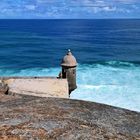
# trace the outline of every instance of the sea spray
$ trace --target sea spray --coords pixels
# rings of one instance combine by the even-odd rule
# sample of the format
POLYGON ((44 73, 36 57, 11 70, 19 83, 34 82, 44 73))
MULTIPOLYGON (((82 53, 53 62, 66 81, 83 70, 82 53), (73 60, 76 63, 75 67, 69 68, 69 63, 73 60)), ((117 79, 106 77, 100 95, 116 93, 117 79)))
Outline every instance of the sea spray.
POLYGON ((115 106, 120 107, 137 111, 140 111, 140 101, 139 103, 140 95, 140 65, 133 63, 117 61, 110 61, 108 62, 91 64, 89 65, 79 65, 78 70, 77 83, 78 81, 78 88, 71 94, 71 98, 74 99, 79 99, 103 103, 115 106))

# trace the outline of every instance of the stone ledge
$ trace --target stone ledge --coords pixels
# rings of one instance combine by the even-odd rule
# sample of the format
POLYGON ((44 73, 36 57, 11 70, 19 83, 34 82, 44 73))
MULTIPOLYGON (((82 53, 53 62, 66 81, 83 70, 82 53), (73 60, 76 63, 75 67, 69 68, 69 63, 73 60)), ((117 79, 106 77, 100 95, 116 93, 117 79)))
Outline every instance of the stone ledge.
POLYGON ((16 96, 2 95, 0 97, 0 139, 4 140, 6 139, 10 140, 10 139, 14 140, 25 139, 44 139, 70 140, 85 139, 92 140, 96 139, 117 140, 140 140, 140 113, 110 106, 101 104, 82 101, 65 99, 55 98, 43 98, 23 95, 17 94, 16 96))
MULTIPOLYGON (((56 97, 65 98, 69 98, 69 94, 68 83, 67 79, 59 79, 55 77, 1 77, 0 79, 1 79, 0 81, 4 81, 4 82, 8 87, 8 91, 9 93, 13 93, 18 94, 18 93, 28 95, 43 97, 56 97)), ((1 87, 0 90, 1 91, 4 93, 4 87, 1 87)))

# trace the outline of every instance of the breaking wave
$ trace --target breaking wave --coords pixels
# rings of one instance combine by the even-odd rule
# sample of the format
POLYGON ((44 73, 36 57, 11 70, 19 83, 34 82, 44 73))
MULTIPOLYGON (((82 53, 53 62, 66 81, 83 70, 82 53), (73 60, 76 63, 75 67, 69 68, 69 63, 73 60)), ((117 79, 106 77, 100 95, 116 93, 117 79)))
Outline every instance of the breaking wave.
POLYGON ((115 106, 124 108, 132 110, 139 111, 140 113, 140 100, 139 102, 140 96, 140 65, 135 63, 124 62, 116 61, 110 61, 105 63, 97 64, 83 65, 79 65, 78 72, 77 80, 78 82, 78 88, 72 93, 71 98, 74 99, 79 99, 97 102, 115 106))

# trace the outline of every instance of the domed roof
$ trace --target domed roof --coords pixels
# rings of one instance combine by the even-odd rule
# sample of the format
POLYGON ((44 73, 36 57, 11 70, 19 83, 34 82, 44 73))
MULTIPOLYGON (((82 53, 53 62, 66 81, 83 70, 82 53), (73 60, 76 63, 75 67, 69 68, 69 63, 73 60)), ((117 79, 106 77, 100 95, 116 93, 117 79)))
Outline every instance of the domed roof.
POLYGON ((61 66, 72 67, 77 66, 77 62, 76 59, 72 54, 69 48, 67 55, 66 54, 62 60, 61 65, 61 66))

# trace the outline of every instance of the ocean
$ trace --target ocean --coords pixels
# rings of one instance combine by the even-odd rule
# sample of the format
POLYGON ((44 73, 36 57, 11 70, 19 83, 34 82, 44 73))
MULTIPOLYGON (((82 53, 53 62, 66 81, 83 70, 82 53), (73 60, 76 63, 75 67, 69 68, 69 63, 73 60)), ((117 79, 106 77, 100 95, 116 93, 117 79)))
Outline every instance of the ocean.
POLYGON ((115 106, 140 112, 140 20, 131 19, 99 19, 97 20, 0 20, 0 76, 58 76, 58 74, 61 70, 60 64, 63 57, 66 53, 67 49, 71 49, 72 52, 77 59, 78 63, 77 72, 77 83, 78 87, 71 95, 71 99, 78 99, 96 102, 115 106))

